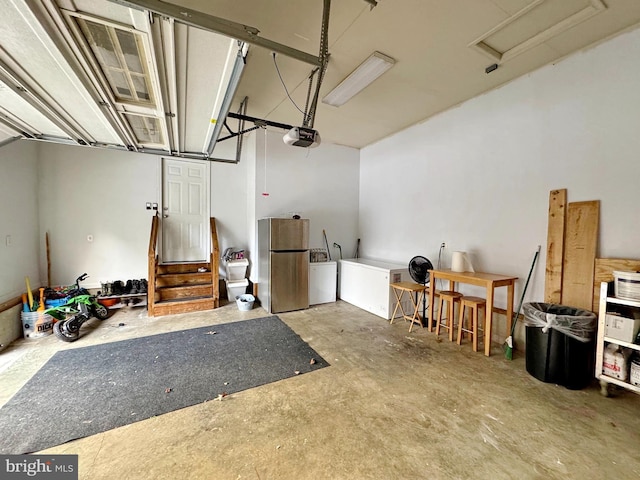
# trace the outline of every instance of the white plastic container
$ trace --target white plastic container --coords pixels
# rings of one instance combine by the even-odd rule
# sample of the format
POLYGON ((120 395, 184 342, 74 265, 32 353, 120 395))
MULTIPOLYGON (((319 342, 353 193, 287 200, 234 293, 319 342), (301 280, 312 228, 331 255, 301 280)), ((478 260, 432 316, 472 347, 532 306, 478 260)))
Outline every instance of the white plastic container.
POLYGON ((614 271, 613 273, 615 281, 614 286, 615 296, 618 298, 636 300, 640 300, 640 273, 632 272, 614 271))
POLYGON ((228 280, 226 281, 227 293, 227 297, 230 302, 236 300, 236 297, 245 294, 249 283, 248 279, 244 278, 242 280, 231 282, 228 280))
POLYGON ((25 339, 33 339, 47 336, 52 334, 53 330, 53 317, 42 312, 21 312, 21 317, 23 328, 23 335, 25 339))
POLYGON ((255 297, 250 294, 243 294, 236 297, 236 302, 239 310, 244 311, 248 311, 252 309, 255 301, 255 297))
POLYGON ((239 259, 237 260, 229 260, 226 264, 226 277, 228 281, 233 282, 245 279, 246 275, 247 268, 249 265, 248 259, 239 259))

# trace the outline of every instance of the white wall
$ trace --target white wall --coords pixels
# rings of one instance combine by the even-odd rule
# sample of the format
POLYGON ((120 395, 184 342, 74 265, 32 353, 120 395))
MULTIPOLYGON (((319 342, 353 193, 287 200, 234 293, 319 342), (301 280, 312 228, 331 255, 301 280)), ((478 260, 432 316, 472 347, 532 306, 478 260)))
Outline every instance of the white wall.
MULTIPOLYGON (((251 250, 255 243, 255 219, 297 213, 311 220, 311 248, 325 247, 322 231, 326 231, 333 258, 340 256, 332 242, 342 245, 344 258, 354 254, 357 238, 361 238, 361 255, 405 263, 414 255, 424 255, 436 262, 440 243, 447 242, 443 265, 448 268, 452 249, 469 251, 477 269, 519 275, 521 288, 538 244, 544 248, 526 300, 541 300, 543 296, 548 197, 550 189, 568 188, 570 201, 601 199, 600 257, 640 257, 640 227, 637 222, 640 135, 636 135, 640 109, 640 30, 636 30, 524 77, 362 150, 326 144, 312 150, 283 145, 281 132, 267 132, 266 155, 264 130, 249 135, 239 164, 212 163, 212 213, 218 220, 221 248, 232 246, 251 250)), ((146 277, 146 260, 151 212, 144 209, 145 202, 160 202, 160 157, 119 151, 19 142, 0 148, 1 242, 0 301, 21 294, 25 274, 45 283, 44 233, 50 232, 53 284, 68 283, 85 270, 91 275, 88 287, 109 280, 146 277), (4 246, 5 235, 12 234, 13 247, 4 246)), ((504 295, 498 295, 498 306, 504 305, 504 295)))
MULTIPOLYGON (((38 204, 37 143, 24 140, 13 142, 0 148, 0 224, 0 303, 16 298, 26 291, 25 276, 29 276, 32 289, 41 286, 38 260, 39 252, 38 204), (7 244, 7 236, 10 236, 10 245, 7 244)), ((17 306, 0 313, 0 350, 22 334, 22 327, 20 319, 21 306, 17 306)))
POLYGON ((0 303, 19 296, 26 291, 25 276, 29 277, 33 288, 40 287, 39 252, 40 232, 38 226, 38 182, 37 143, 28 141, 15 141, 0 148, 0 231, 0 303), (10 236, 10 245, 7 245, 7 236, 10 236))
MULTIPOLYGON (((332 256, 339 259, 339 250, 333 248, 333 242, 341 244, 345 257, 353 256, 357 236, 359 164, 359 151, 352 148, 327 144, 311 149, 288 146, 282 142, 283 133, 279 131, 266 131, 266 188, 265 183, 265 130, 258 130, 244 136, 242 156, 238 164, 212 162, 211 177, 211 211, 216 220, 221 253, 228 247, 244 250, 251 262, 250 279, 257 281, 257 274, 256 219, 272 216, 291 216, 294 212, 310 220, 310 248, 325 248, 322 230, 326 230, 332 256)), ((217 145, 214 154, 226 158, 231 155, 223 155, 217 145)), ((224 276, 224 265, 220 266, 224 276)))
MULTIPOLYGON (((448 243, 443 267, 449 267, 451 250, 464 250, 470 252, 477 270, 517 275, 522 279, 515 293, 518 300, 537 246, 542 244, 542 254, 525 300, 543 301, 549 190, 567 187, 569 201, 601 200, 601 217, 598 256, 640 258, 640 226, 638 219, 640 164, 640 136, 638 130, 640 115, 640 30, 635 30, 540 70, 366 148, 361 151, 360 198, 360 230, 364 254, 371 257, 406 262, 414 255, 425 255, 435 263, 441 241, 448 243)), ((498 297, 498 306, 504 306, 504 294, 498 297)))
POLYGON ((310 220, 310 248, 326 248, 322 232, 326 231, 332 259, 339 258, 339 250, 333 248, 334 241, 342 246, 344 258, 351 258, 355 251, 358 228, 359 168, 359 150, 347 147, 329 144, 322 144, 315 148, 303 148, 285 145, 282 140, 283 133, 267 131, 267 141, 265 150, 265 130, 256 133, 255 210, 255 218, 291 216, 295 213, 310 220))
MULTIPOLYGON (((252 194, 248 196, 248 192, 253 192, 253 172, 255 168, 255 134, 249 134, 244 137, 241 157, 239 163, 229 163, 211 162, 211 216, 215 217, 219 244, 221 254, 227 248, 232 247, 236 250, 244 249, 247 256, 251 256, 251 227, 253 220, 252 194)), ((224 276, 224 265, 221 263, 221 272, 224 276)), ((235 150, 235 139, 232 145, 235 150)))
MULTIPOLYGON (((99 287, 101 282, 108 281, 147 278, 147 255, 152 215, 156 212, 145 208, 145 202, 161 203, 160 181, 162 157, 122 151, 50 144, 40 144, 39 173, 40 227, 43 236, 48 231, 50 240, 52 281, 53 285, 70 284, 79 275, 85 272, 89 274, 84 287, 99 287), (93 235, 93 242, 87 242, 87 235, 93 235)), ((42 247, 41 271, 46 281, 46 257, 42 247)))
MULTIPOLYGON (((88 287, 99 287, 100 281, 147 277, 147 253, 152 212, 145 209, 145 202, 161 202, 161 157, 120 151, 67 146, 43 143, 39 145, 39 168, 40 228, 43 236, 48 230, 51 244, 52 280, 54 285, 71 283, 80 273, 87 272, 91 276, 84 285, 88 287), (93 235, 93 242, 87 242, 87 235, 93 235)), ((261 131, 245 137, 242 157, 239 163, 211 162, 211 213, 216 219, 221 252, 228 247, 246 250, 253 264, 256 219, 295 211, 311 220, 311 248, 323 247, 322 229, 326 229, 330 245, 335 241, 343 246, 344 253, 352 256, 357 235, 359 160, 359 150, 333 145, 322 145, 314 150, 283 145, 281 132, 269 132, 267 148, 267 164, 269 197, 263 197, 264 183, 264 135, 261 131)), ((43 239, 40 246, 41 275, 46 282, 46 260, 43 239)), ((332 255, 338 255, 338 251, 332 248, 332 255)))

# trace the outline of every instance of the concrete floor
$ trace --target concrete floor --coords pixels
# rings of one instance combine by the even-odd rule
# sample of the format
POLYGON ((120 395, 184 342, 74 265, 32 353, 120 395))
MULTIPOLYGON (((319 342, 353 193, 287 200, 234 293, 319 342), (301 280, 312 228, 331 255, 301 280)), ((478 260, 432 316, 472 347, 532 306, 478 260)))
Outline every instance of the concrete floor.
MULTIPOLYGON (((579 392, 540 382, 526 373, 524 359, 516 354, 513 361, 505 360, 499 344, 495 344, 491 358, 472 351, 468 343, 459 346, 419 328, 408 334, 408 324, 398 321, 393 324, 341 301, 279 316, 332 365, 327 368, 228 396, 222 401, 211 401, 45 450, 53 454, 78 454, 80 479, 462 479, 567 479, 640 478, 640 396, 625 391, 613 398, 601 397, 597 383, 579 392)), ((164 332, 267 316, 261 308, 241 313, 233 303, 211 312, 148 318, 144 309, 123 309, 101 323, 95 319, 83 327, 84 337, 68 345, 51 336, 39 340, 18 341, 0 354, 0 405, 4 404, 56 351, 164 332)), ((59 408, 72 412, 51 399, 51 413, 59 415, 59 408)))

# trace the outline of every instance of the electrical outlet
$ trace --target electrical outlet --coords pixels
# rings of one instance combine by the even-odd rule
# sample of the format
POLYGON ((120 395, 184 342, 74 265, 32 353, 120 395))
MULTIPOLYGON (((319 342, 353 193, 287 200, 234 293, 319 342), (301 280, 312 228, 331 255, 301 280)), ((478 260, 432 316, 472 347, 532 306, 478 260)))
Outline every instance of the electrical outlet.
POLYGON ((447 246, 446 242, 442 242, 441 245, 440 249, 441 248, 447 248, 447 246))
POLYGON ((152 206, 151 207, 151 202, 146 202, 146 208, 147 210, 151 210, 152 206))

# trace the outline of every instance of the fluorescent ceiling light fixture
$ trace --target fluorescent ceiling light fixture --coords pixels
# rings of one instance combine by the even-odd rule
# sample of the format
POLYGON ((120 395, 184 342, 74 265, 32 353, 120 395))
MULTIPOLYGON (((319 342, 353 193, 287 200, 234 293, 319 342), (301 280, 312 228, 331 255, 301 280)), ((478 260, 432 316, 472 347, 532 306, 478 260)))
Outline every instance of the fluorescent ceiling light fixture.
POLYGON ((336 87, 322 99, 323 103, 335 106, 341 106, 365 88, 395 64, 395 59, 376 51, 336 87))

